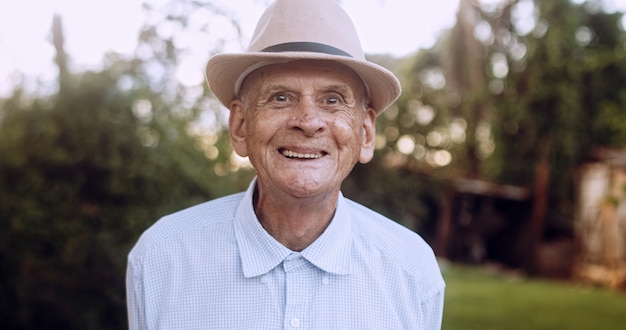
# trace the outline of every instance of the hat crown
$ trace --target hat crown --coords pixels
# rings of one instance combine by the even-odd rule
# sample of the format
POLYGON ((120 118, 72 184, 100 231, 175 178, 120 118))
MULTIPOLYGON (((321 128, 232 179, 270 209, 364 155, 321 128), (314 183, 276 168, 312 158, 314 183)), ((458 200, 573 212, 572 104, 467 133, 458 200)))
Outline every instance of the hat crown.
POLYGON ((278 0, 268 7, 259 20, 248 48, 248 52, 301 51, 309 51, 348 56, 357 59, 366 60, 355 28, 349 16, 338 4, 335 0, 278 0))
POLYGON ((335 0, 276 0, 262 15, 257 25, 247 51, 242 53, 223 53, 212 56, 206 64, 206 76, 209 88, 224 106, 228 107, 237 96, 239 88, 248 74, 261 67, 271 64, 278 64, 298 60, 331 61, 340 63, 353 70, 361 78, 369 92, 371 107, 379 114, 395 101, 401 93, 400 82, 394 74, 380 65, 367 61, 363 51, 355 28, 349 16, 335 0))

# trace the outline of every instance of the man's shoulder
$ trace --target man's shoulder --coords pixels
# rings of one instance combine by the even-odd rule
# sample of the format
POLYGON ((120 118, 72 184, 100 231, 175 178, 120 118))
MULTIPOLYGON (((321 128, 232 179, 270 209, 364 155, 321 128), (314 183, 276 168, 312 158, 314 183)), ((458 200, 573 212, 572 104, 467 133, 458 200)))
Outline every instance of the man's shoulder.
POLYGON ((424 263, 431 264, 435 259, 434 252, 430 245, 416 232, 381 214, 367 207, 353 201, 349 201, 353 218, 353 226, 355 227, 356 233, 366 244, 370 244, 384 254, 404 265, 410 270, 412 266, 424 263))
POLYGON ((198 231, 213 226, 217 226, 232 221, 242 198, 244 193, 239 193, 222 197, 187 208, 165 216, 157 221, 144 232, 131 252, 131 256, 136 256, 141 255, 152 247, 161 243, 169 238, 188 234, 192 235, 198 231))
POLYGON ((430 249, 420 235, 399 223, 363 205, 351 200, 347 200, 351 207, 351 211, 357 226, 362 234, 367 235, 371 239, 378 239, 385 245, 390 244, 397 248, 403 245, 413 246, 417 244, 421 246, 425 244, 430 249))
POLYGON ((226 219, 231 219, 234 215, 235 211, 243 197, 244 193, 239 193, 222 197, 199 204, 190 207, 170 214, 165 216, 158 221, 152 226, 165 225, 171 222, 181 225, 181 229, 189 227, 193 228, 197 226, 202 226, 209 225, 212 223, 223 221, 226 219))

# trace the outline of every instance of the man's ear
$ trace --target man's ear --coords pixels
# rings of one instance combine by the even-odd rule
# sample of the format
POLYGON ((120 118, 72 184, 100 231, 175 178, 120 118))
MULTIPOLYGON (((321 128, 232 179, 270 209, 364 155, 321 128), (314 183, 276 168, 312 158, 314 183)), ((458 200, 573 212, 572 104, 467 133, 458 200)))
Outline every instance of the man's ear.
POLYGON ((376 130, 375 125, 376 117, 376 113, 374 109, 369 106, 364 116, 362 141, 361 150, 359 158, 359 162, 364 164, 370 161, 373 157, 375 146, 375 142, 376 130))
POLYGON ((244 111, 246 106, 239 100, 233 100, 230 105, 229 130, 229 135, 234 149, 239 156, 244 157, 248 156, 247 144, 246 139, 246 125, 244 111))

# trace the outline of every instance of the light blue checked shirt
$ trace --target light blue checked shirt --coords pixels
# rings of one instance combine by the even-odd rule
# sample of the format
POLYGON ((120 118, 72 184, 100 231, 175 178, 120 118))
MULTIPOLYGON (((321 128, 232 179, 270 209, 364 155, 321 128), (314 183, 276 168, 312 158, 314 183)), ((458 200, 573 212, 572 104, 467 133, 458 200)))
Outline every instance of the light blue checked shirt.
POLYGON ((323 234, 302 252, 291 251, 279 243, 262 228, 253 211, 252 199, 255 181, 246 192, 225 197, 166 216, 144 233, 128 257, 127 282, 127 297, 130 329, 441 329, 445 285, 432 250, 417 234, 386 218, 341 196, 333 219, 323 234))

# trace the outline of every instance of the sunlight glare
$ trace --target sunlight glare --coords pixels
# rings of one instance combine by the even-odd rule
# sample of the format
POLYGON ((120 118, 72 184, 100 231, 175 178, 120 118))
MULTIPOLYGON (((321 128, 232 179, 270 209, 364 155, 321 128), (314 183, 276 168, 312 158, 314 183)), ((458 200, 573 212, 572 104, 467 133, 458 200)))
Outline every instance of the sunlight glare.
POLYGON ((409 135, 404 135, 398 139, 397 144, 397 150, 406 155, 412 154, 415 148, 415 141, 413 137, 409 135))

